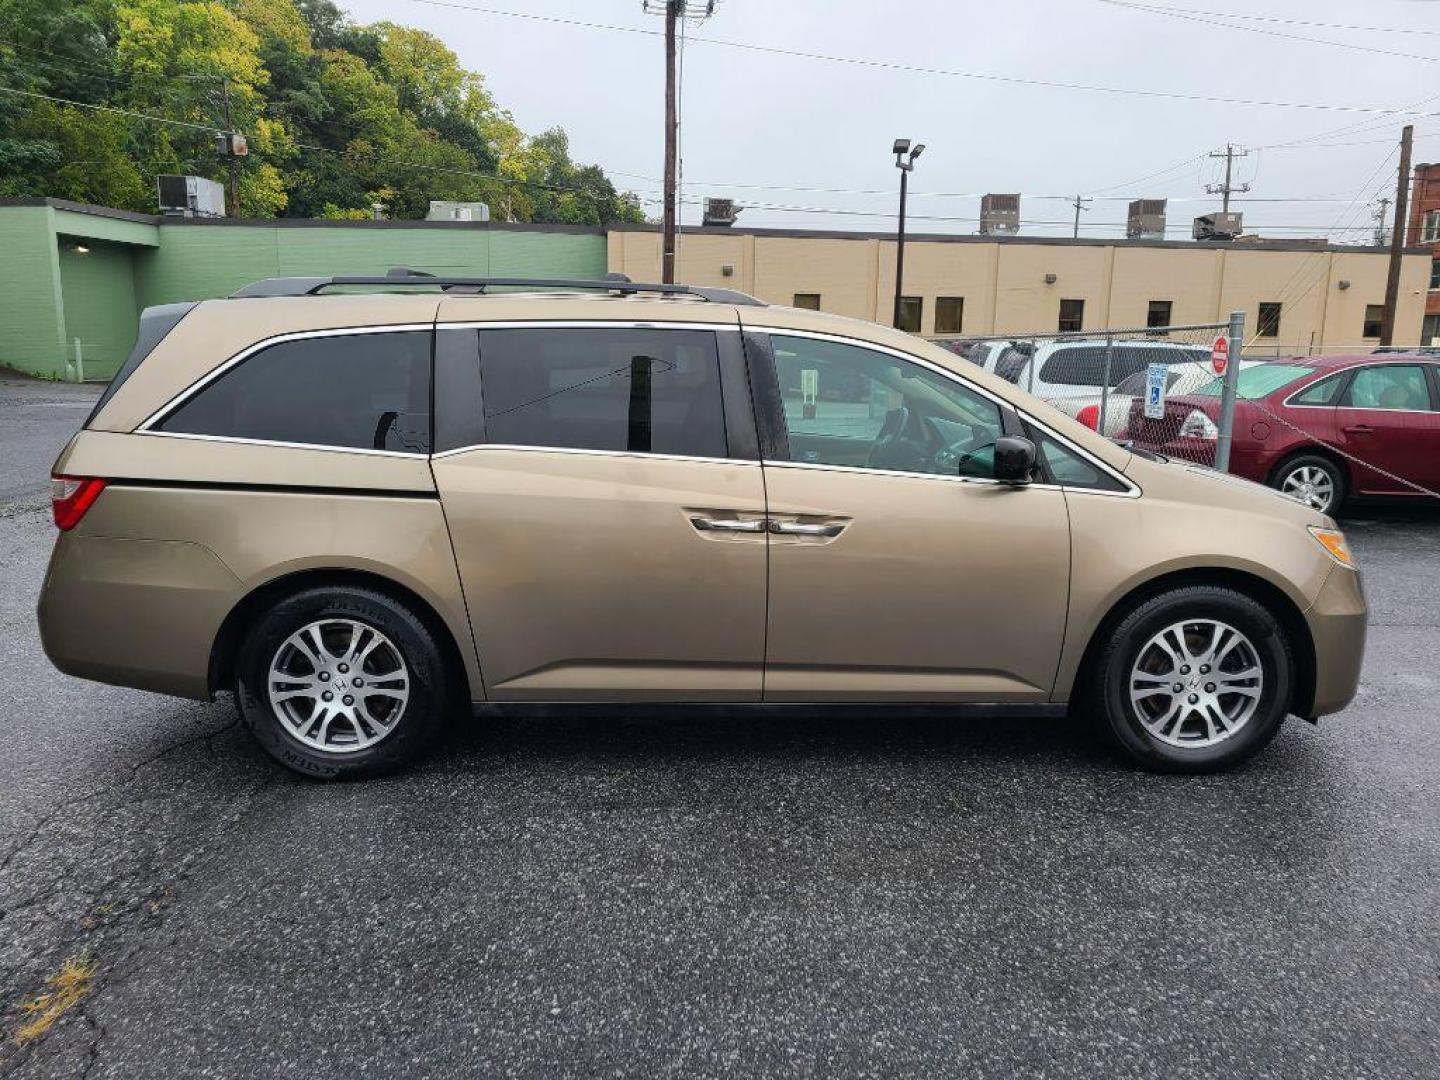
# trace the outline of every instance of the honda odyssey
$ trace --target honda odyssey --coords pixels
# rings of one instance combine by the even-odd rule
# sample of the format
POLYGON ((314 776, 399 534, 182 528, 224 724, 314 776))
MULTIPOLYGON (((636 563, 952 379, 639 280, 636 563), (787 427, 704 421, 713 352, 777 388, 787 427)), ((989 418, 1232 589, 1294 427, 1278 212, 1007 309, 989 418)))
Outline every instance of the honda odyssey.
POLYGON ((656 707, 680 717, 696 702, 731 709, 844 708, 880 718, 926 709, 952 715, 1084 715, 1126 757, 1153 770, 1204 772, 1240 762, 1267 745, 1288 713, 1312 719, 1345 707, 1357 687, 1367 618, 1361 583, 1343 536, 1328 517, 1262 486, 1125 449, 940 347, 875 324, 765 304, 731 291, 674 285, 427 278, 402 271, 390 276, 257 281, 230 298, 146 310, 135 349, 53 469, 57 539, 38 607, 44 648, 60 670, 77 676, 201 700, 232 691, 247 727, 279 762, 314 777, 373 776, 416 757, 453 713, 656 707))

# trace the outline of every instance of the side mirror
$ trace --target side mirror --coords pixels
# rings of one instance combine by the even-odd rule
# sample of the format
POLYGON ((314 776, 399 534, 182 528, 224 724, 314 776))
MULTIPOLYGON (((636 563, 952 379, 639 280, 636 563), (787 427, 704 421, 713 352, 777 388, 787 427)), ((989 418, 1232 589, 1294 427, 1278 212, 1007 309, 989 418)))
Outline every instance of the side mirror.
POLYGON ((994 478, 1002 482, 1018 485, 1030 484, 1037 459, 1037 448, 1030 439, 1017 436, 1002 436, 996 441, 994 449, 994 478))

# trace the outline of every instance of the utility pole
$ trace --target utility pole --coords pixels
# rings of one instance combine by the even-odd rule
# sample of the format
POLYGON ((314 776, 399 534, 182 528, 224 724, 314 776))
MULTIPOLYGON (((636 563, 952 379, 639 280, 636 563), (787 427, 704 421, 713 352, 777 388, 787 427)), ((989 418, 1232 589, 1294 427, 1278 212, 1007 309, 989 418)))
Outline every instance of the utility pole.
POLYGON ((1216 159, 1225 158, 1225 171, 1223 184, 1206 185, 1205 189, 1208 194, 1222 194, 1222 212, 1229 212, 1230 199, 1233 192, 1244 193, 1250 190, 1250 184, 1232 184, 1232 171, 1234 159, 1248 156, 1250 151, 1238 148, 1228 142, 1224 150, 1212 152, 1208 156, 1216 159))
POLYGON ((1381 327, 1380 345, 1392 345, 1396 317, 1401 267, 1401 256, 1405 239, 1405 231, 1411 163, 1413 125, 1407 125, 1402 129, 1401 148, 1395 203, 1394 226, 1391 231, 1390 249, 1384 308, 1381 327))
POLYGON ((1382 197, 1377 200, 1377 208, 1374 215, 1376 226, 1374 237, 1374 244, 1378 247, 1386 246, 1387 240, 1385 225, 1389 206, 1392 201, 1389 197, 1382 197))
POLYGON ((661 12, 665 20, 665 123, 662 213, 662 283, 674 283, 677 245, 677 195, 678 129, 677 28, 681 19, 689 18, 702 22, 713 13, 718 0, 642 0, 642 8, 647 13, 661 12))
POLYGON ((1078 238, 1080 223, 1080 215, 1083 209, 1088 213, 1088 207, 1083 205, 1093 200, 1089 197, 1083 197, 1077 193, 1071 204, 1075 208, 1073 238, 1078 238))
POLYGON ((675 281, 676 178, 676 30, 677 20, 685 5, 685 0, 665 0, 665 40, 666 62, 665 111, 665 137, 663 183, 663 196, 662 283, 669 284, 675 281))
MULTIPOLYGON (((239 217, 238 186, 238 159, 230 146, 228 156, 229 181, 227 189, 227 202, 228 216, 234 219, 239 217)), ((234 131, 231 112, 229 77, 222 77, 221 84, 223 115, 227 138, 233 135, 234 131)))

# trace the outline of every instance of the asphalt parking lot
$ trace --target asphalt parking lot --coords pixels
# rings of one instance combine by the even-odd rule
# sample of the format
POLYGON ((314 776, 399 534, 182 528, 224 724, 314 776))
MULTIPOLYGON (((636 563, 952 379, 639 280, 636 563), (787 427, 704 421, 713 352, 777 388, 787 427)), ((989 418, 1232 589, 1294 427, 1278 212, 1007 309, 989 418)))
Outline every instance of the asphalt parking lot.
POLYGON ((1440 1061, 1440 509, 1363 509, 1346 522, 1374 607, 1362 689, 1350 710, 1315 727, 1292 720, 1269 751, 1239 773, 1206 778, 1151 777, 1112 762, 1067 722, 889 722, 585 719, 462 726, 423 766, 381 782, 323 787, 281 773, 236 726, 231 702, 202 705, 66 679, 45 662, 35 633, 33 605, 52 538, 45 484, 49 463, 98 391, 0 379, 0 1029, 0 1074, 33 1077, 828 1075, 1433 1077, 1440 1061), (98 968, 88 995, 36 1042, 18 1047, 19 1009, 70 956, 92 957, 98 968))

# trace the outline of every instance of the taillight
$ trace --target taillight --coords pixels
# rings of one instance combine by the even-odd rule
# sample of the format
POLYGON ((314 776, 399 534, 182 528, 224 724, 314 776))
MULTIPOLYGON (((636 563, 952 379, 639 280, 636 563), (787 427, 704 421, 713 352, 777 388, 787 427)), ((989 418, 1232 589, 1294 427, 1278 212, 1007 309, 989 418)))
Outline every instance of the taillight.
POLYGON ((1076 416, 1078 422, 1092 429, 1098 431, 1099 421, 1099 404, 1092 404, 1083 407, 1078 412, 1076 416))
POLYGON ((61 531, 68 531, 77 525, 105 487, 104 479, 61 476, 52 476, 52 507, 55 524, 61 531))

